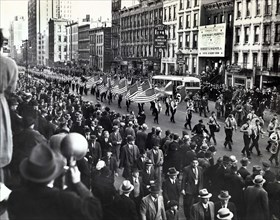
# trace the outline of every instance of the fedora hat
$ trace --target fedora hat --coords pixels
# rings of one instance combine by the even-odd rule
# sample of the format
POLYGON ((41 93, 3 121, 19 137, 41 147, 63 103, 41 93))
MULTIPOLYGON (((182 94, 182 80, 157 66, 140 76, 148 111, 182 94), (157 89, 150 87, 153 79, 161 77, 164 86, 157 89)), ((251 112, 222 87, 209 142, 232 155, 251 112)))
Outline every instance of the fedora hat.
POLYGON ((168 169, 168 171, 167 175, 173 176, 177 176, 179 173, 176 169, 175 167, 172 167, 168 169))
POLYGON ((263 177, 262 175, 256 175, 253 181, 254 184, 261 184, 266 182, 266 181, 263 177))
POLYGON ((222 190, 218 196, 218 198, 222 200, 229 199, 232 197, 230 196, 228 191, 224 191, 222 190))
POLYGON ((33 148, 29 157, 24 159, 20 164, 20 165, 19 169, 22 176, 23 177, 28 180, 37 183, 45 183, 49 182, 59 176, 63 171, 64 163, 62 160, 55 157, 54 154, 49 146, 39 143, 41 144, 38 144, 33 148))
POLYGON ((153 193, 160 193, 161 191, 160 186, 157 184, 152 184, 149 189, 150 192, 153 193))
POLYGON ((222 208, 218 210, 217 218, 220 220, 231 220, 233 217, 234 216, 232 212, 227 208, 222 208))
POLYGON ((243 166, 247 166, 250 162, 248 158, 247 157, 243 157, 240 161, 240 162, 242 165, 243 166))
POLYGON ((198 197, 203 198, 208 198, 212 197, 212 194, 208 192, 208 190, 204 188, 205 189, 201 189, 199 192, 199 193, 198 197))
POLYGON ((134 188, 134 187, 130 182, 129 180, 124 180, 120 188, 120 189, 123 193, 127 193, 131 192, 134 188))

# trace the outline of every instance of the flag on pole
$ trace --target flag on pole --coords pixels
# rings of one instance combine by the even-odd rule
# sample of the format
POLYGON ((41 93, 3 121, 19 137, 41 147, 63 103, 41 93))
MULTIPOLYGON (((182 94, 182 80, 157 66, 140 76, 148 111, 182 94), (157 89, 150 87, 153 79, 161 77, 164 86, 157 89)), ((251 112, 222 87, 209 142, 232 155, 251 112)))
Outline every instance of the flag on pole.
POLYGON ((131 102, 133 98, 139 93, 143 91, 142 88, 142 86, 137 82, 133 84, 129 89, 127 93, 125 98, 131 100, 131 102))
POLYGON ((152 88, 150 81, 148 79, 146 80, 141 84, 142 88, 142 91, 145 91, 151 88, 152 88))
POLYGON ((144 103, 153 101, 157 99, 157 95, 154 88, 151 88, 147 90, 140 93, 136 96, 133 98, 135 99, 131 100, 137 103, 144 103))
POLYGON ((121 94, 127 91, 127 79, 124 78, 122 79, 115 83, 115 84, 112 88, 112 93, 115 94, 121 94))

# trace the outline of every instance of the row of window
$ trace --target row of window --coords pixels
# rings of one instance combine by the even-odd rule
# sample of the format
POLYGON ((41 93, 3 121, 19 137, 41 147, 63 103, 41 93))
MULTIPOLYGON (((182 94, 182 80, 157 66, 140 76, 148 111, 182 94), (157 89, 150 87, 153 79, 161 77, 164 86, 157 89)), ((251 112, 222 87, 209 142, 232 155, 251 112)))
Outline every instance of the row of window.
POLYGON ((272 1, 274 2, 275 1, 276 3, 275 13, 277 14, 280 13, 280 0, 251 0, 246 0, 245 5, 245 10, 243 10, 242 6, 243 6, 241 1, 237 2, 236 5, 236 17, 239 18, 240 18, 245 15, 245 17, 258 16, 262 15, 260 14, 271 15, 272 13, 272 1), (263 11, 264 9, 263 13, 261 13, 262 5, 264 6, 263 11), (254 7, 254 12, 253 10, 254 7))
POLYGON ((198 0, 180 0, 179 5, 179 10, 183 10, 184 8, 188 9, 188 8, 200 6, 198 4, 198 0))
POLYGON ((146 41, 154 39, 153 38, 154 29, 152 28, 146 28, 144 29, 132 31, 122 32, 121 34, 121 38, 122 42, 134 42, 142 40, 146 41))
POLYGON ((177 19, 176 15, 177 15, 176 9, 176 5, 172 5, 174 6, 165 7, 164 10, 164 21, 173 21, 177 19))
MULTIPOLYGON (((249 60, 249 53, 242 53, 242 62, 243 68, 248 68, 252 64, 252 66, 260 66, 259 62, 258 64, 259 54, 257 53, 252 53, 252 63, 250 63, 249 60)), ((272 64, 272 66, 271 70, 276 72, 279 71, 280 71, 280 54, 278 53, 273 53, 272 64)), ((267 68, 268 68, 269 54, 267 53, 262 53, 262 67, 267 68)), ((239 54, 240 53, 236 52, 234 54, 234 63, 238 64, 240 60, 239 54)))
POLYGON ((58 39, 57 37, 58 42, 62 42, 62 38, 63 40, 63 42, 67 42, 67 36, 64 36, 58 35, 58 39))
POLYGON ((198 32, 187 32, 189 33, 185 33, 185 38, 183 34, 179 34, 178 37, 178 49, 183 49, 183 48, 187 49, 191 48, 193 49, 197 49, 198 45, 198 32), (183 37, 184 39, 185 44, 183 44, 183 37), (192 40, 191 38, 192 35, 192 40), (192 45, 191 43, 192 41, 192 45))
POLYGON ((232 14, 228 13, 228 14, 221 13, 223 14, 220 14, 210 17, 207 18, 207 22, 208 26, 210 24, 215 24, 222 23, 226 22, 226 24, 231 25, 232 21, 232 14))
POLYGON ((139 27, 150 24, 153 24, 154 22, 159 20, 162 21, 162 8, 158 9, 157 9, 150 11, 148 11, 134 15, 123 17, 121 19, 121 26, 123 29, 128 28, 139 27))
MULTIPOLYGON (((260 26, 258 25, 254 25, 256 26, 245 26, 243 27, 244 33, 244 38, 243 43, 245 44, 249 42, 251 33, 253 30, 253 43, 260 43, 260 26)), ((263 27, 263 41, 262 43, 266 44, 270 44, 271 42, 271 24, 264 24, 263 27)), ((280 42, 280 24, 276 23, 274 26, 275 29, 274 42, 280 42)), ((235 43, 237 44, 241 43, 241 27, 235 27, 235 43)))
MULTIPOLYGON (((191 28, 191 15, 189 14, 188 13, 185 17, 185 26, 186 30, 187 28, 191 28)), ((198 25, 198 13, 194 13, 193 16, 193 20, 192 27, 197 27, 198 25)), ((184 16, 182 15, 183 16, 179 16, 179 30, 184 28, 184 16)))
POLYGON ((141 46, 122 46, 121 49, 121 56, 124 57, 151 57, 151 56, 160 58, 161 57, 161 53, 158 50, 154 49, 153 45, 143 45, 141 46))

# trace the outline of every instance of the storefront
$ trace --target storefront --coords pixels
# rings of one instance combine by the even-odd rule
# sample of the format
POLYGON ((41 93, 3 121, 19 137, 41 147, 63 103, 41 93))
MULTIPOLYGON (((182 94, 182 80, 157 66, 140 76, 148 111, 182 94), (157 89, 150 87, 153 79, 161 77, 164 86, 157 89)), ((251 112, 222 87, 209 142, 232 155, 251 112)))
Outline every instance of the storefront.
POLYGON ((237 86, 241 86, 246 88, 247 89, 251 89, 254 87, 254 83, 253 70, 249 69, 242 69, 241 66, 237 65, 232 65, 228 67, 225 72, 225 82, 226 86, 230 86, 232 87, 237 86))

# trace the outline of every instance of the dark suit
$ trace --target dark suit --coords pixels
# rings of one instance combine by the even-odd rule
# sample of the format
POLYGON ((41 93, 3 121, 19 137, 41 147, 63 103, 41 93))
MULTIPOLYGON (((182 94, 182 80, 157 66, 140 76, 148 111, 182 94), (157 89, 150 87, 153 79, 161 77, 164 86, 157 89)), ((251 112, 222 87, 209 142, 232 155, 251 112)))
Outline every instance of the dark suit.
MULTIPOLYGON (((124 195, 121 195, 116 199, 115 204, 117 209, 118 216, 120 220, 138 220, 138 216, 135 203, 134 202, 132 199, 124 195)), ((105 210, 104 210, 105 212, 107 211, 105 210)))
POLYGON ((102 159, 105 163, 107 167, 108 167, 111 172, 111 174, 113 177, 116 172, 117 174, 117 171, 118 167, 116 158, 113 156, 112 155, 109 159, 107 156, 103 157, 102 159))
POLYGON ((81 183, 77 183, 74 188, 77 193, 66 191, 62 191, 54 188, 50 188, 46 186, 36 186, 25 187, 17 190, 13 190, 9 197, 8 204, 8 210, 10 219, 17 220, 49 220, 54 219, 65 220, 88 219, 102 220, 102 211, 101 206, 99 200, 92 196, 91 192, 81 183))
POLYGON ((238 171, 238 172, 244 180, 245 180, 248 175, 250 175, 250 172, 246 169, 248 168, 242 167, 240 167, 238 171))
POLYGON ((181 186, 181 190, 185 190, 184 203, 184 211, 185 215, 189 220, 190 216, 190 209, 193 204, 197 201, 198 192, 203 188, 203 179, 202 168, 198 166, 197 168, 198 174, 197 183, 195 186, 195 175, 193 169, 194 168, 190 165, 186 167, 185 167, 183 171, 183 177, 181 186))
POLYGON ((269 210, 268 195, 266 191, 261 187, 255 186, 248 186, 244 193, 245 202, 246 206, 246 220, 253 220, 251 219, 258 220, 268 220, 269 218, 269 210))
POLYGON ((270 170, 268 170, 264 172, 263 177, 266 181, 265 185, 268 183, 273 182, 274 182, 274 181, 276 177, 276 175, 270 170))
POLYGON ((166 205, 168 201, 174 200, 178 202, 179 204, 180 191, 180 187, 178 179, 176 179, 174 184, 172 183, 171 182, 170 178, 167 178, 163 183, 162 189, 163 191, 163 196, 165 204, 166 205))
POLYGON ((142 173, 143 191, 144 189, 143 194, 143 196, 145 196, 149 194, 149 191, 147 187, 148 186, 150 185, 150 181, 152 180, 155 181, 156 179, 156 175, 153 167, 151 167, 150 172, 149 174, 145 168, 142 173))
POLYGON ((166 215, 162 196, 158 196, 157 207, 156 209, 155 204, 151 197, 151 195, 149 195, 143 198, 140 206, 140 210, 141 220, 166 220, 166 215))
POLYGON ((269 204, 270 210, 270 214, 271 216, 274 215, 280 219, 280 208, 279 210, 280 204, 280 183, 278 182, 274 182, 272 183, 268 183, 266 187, 266 191, 268 192, 269 204))
POLYGON ((136 145, 132 145, 132 148, 130 148, 128 144, 124 146, 123 146, 120 157, 120 168, 124 167, 123 176, 123 177, 127 179, 130 178, 132 172, 132 168, 135 167, 136 167, 136 162, 140 155, 138 147, 136 145))
POLYGON ((135 142, 138 147, 141 153, 142 152, 146 150, 146 147, 147 133, 144 131, 141 130, 137 132, 136 136, 136 140, 135 142))
MULTIPOLYGON (((194 220, 205 220, 205 213, 204 208, 201 202, 199 202, 195 204, 191 207, 191 213, 190 218, 187 219, 194 220)), ((208 211, 210 211, 210 219, 213 220, 215 219, 215 214, 214 203, 210 201, 209 200, 208 207, 208 211)))
POLYGON ((113 148, 113 152, 116 157, 117 160, 119 160, 120 156, 120 152, 121 144, 118 144, 118 142, 120 143, 122 142, 122 138, 120 133, 118 131, 117 133, 113 132, 112 132, 109 137, 109 142, 112 143, 113 148))
MULTIPOLYGON (((237 213, 235 204, 231 202, 228 202, 227 207, 233 214, 234 215, 232 219, 233 220, 237 220, 237 213)), ((218 219, 217 216, 219 209, 223 208, 222 207, 222 203, 221 202, 217 202, 214 204, 215 210, 215 219, 219 220, 218 219)))
POLYGON ((176 212, 169 210, 166 211, 166 216, 167 220, 179 220, 179 214, 177 210, 176 212))

